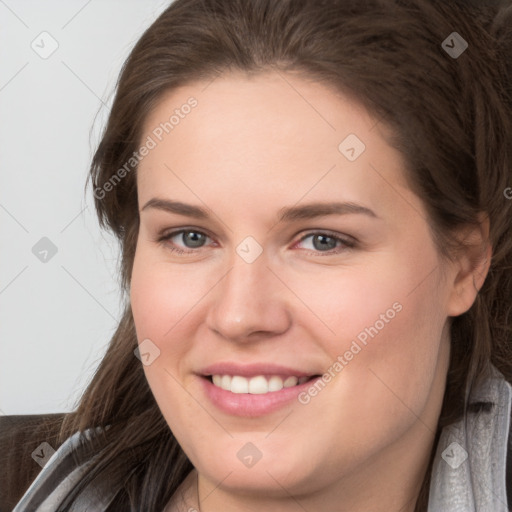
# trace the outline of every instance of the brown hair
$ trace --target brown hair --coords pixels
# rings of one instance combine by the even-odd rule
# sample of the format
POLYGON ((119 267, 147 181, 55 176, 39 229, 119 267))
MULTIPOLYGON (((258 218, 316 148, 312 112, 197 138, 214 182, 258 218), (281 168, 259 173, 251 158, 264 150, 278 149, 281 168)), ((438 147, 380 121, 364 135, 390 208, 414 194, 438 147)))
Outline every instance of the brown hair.
MULTIPOLYGON (((138 149, 146 116, 167 91, 195 80, 209 80, 228 70, 251 72, 276 70, 301 73, 354 97, 394 133, 392 142, 404 155, 411 189, 425 202, 435 243, 443 256, 450 257, 457 248, 453 234, 458 228, 478 225, 481 212, 488 215, 490 222, 489 244, 494 248, 489 273, 470 310, 451 321, 452 352, 438 434, 441 428, 464 416, 468 390, 484 376, 492 362, 508 380, 512 380, 511 318, 512 300, 512 202, 505 193, 512 184, 512 3, 499 1, 353 0, 175 0, 139 39, 122 69, 109 119, 91 165, 90 176, 100 223, 119 238, 121 249, 121 281, 126 300, 124 313, 106 353, 74 412, 67 414, 60 433, 61 441, 80 429, 109 425, 99 457, 82 484, 99 475, 125 481, 122 493, 117 499, 118 509, 158 510, 163 508, 192 467, 166 423, 151 392, 140 362, 133 354, 137 341, 129 302, 127 296, 139 225, 135 166, 107 193, 97 194, 138 149), (469 44, 465 52, 456 58, 447 53, 441 43, 456 30, 469 44)), ((431 470, 429 466, 415 511, 426 511, 431 470)))

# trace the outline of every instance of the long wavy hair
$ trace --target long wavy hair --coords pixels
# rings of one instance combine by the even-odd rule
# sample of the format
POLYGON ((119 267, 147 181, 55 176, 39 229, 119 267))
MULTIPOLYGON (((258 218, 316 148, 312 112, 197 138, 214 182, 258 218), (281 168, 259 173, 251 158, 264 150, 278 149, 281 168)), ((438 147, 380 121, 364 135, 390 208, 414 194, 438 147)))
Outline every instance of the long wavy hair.
MULTIPOLYGON (((113 508, 117 510, 161 510, 193 467, 171 432, 154 399, 139 360, 133 355, 137 342, 128 294, 139 226, 135 161, 111 187, 105 186, 141 146, 142 126, 148 114, 169 90, 197 80, 209 80, 229 70, 255 73, 271 70, 299 72, 334 87, 358 101, 393 132, 392 144, 404 155, 409 186, 425 203, 434 240, 440 254, 450 259, 459 247, 453 234, 462 227, 477 226, 483 212, 490 220, 489 242, 493 249, 489 273, 470 310, 451 320, 451 357, 436 441, 441 429, 465 416, 468 393, 487 373, 492 363, 510 382, 512 378, 512 95, 512 7, 510 1, 373 0, 175 0, 136 42, 119 75, 112 108, 90 167, 90 178, 100 225, 114 233, 120 244, 120 277, 125 311, 103 358, 74 411, 65 415, 59 434, 60 443, 76 431, 110 425, 98 447, 96 460, 80 484, 81 488, 95 478, 124 483, 113 508), (446 52, 441 43, 456 30, 469 45, 457 59, 446 52)), ((426 512, 432 462, 432 457, 414 510, 426 512)))

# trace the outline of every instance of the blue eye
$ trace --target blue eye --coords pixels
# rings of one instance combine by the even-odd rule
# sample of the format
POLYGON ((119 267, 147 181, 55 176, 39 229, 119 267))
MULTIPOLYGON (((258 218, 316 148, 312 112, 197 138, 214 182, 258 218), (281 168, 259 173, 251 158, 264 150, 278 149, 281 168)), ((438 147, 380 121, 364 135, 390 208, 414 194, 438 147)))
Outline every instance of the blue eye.
MULTIPOLYGON (((190 229, 183 229, 160 235, 157 239, 157 242, 164 244, 166 248, 173 252, 180 254, 191 254, 204 247, 207 241, 212 239, 207 235, 201 231, 190 229)), ((328 232, 315 232, 304 235, 295 245, 301 244, 308 239, 311 239, 306 250, 315 255, 330 255, 337 254, 345 250, 357 247, 354 239, 341 237, 328 232)))
POLYGON ((185 247, 189 249, 196 249, 201 248, 209 237, 205 234, 201 232, 193 230, 181 230, 179 231, 175 231, 164 235, 158 238, 158 242, 164 243, 165 242, 171 241, 171 244, 166 244, 170 249, 171 251, 175 251, 179 253, 186 253, 195 252, 192 250, 184 250, 179 247, 175 247, 177 242, 171 240, 177 237, 185 247))
POLYGON ((306 234, 299 242, 300 244, 311 237, 310 247, 305 249, 311 250, 317 253, 323 253, 329 255, 338 253, 345 249, 355 248, 355 241, 328 233, 320 232, 306 234))

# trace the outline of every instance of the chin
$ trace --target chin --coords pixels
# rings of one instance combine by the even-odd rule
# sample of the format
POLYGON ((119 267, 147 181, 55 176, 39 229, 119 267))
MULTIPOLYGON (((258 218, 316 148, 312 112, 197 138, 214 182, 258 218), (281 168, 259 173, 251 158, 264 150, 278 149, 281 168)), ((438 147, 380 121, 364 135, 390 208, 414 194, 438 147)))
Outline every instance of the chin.
POLYGON ((264 440, 254 442, 254 446, 260 446, 261 456, 257 453, 256 448, 249 445, 250 441, 236 439, 231 439, 229 445, 215 452, 211 452, 205 457, 206 451, 202 452, 201 460, 195 466, 199 473, 216 485, 222 481, 222 487, 234 492, 272 496, 278 497, 283 495, 283 489, 294 494, 298 494, 316 487, 315 483, 320 484, 317 480, 322 472, 316 471, 312 463, 305 463, 314 457, 297 448, 297 444, 292 442, 288 448, 281 445, 281 449, 266 447, 264 440), (262 456, 257 461, 246 458, 246 465, 243 461, 245 457, 249 457, 252 452, 254 457, 262 456))

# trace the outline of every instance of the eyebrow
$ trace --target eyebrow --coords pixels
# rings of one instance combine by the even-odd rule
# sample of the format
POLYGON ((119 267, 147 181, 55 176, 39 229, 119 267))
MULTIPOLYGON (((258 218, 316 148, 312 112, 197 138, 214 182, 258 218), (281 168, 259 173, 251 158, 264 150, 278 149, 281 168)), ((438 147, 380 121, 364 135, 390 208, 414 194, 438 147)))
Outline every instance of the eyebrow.
MULTIPOLYGON (((291 222, 301 220, 305 220, 330 215, 362 214, 375 218, 380 218, 371 209, 353 202, 332 202, 328 203, 318 202, 298 206, 286 207, 279 210, 277 222, 291 222)), ((156 198, 152 198, 142 207, 141 211, 151 208, 199 219, 208 219, 210 216, 207 209, 201 207, 166 199, 156 198)))

